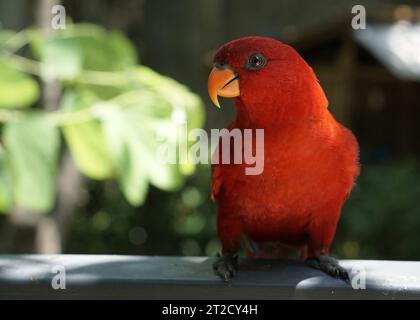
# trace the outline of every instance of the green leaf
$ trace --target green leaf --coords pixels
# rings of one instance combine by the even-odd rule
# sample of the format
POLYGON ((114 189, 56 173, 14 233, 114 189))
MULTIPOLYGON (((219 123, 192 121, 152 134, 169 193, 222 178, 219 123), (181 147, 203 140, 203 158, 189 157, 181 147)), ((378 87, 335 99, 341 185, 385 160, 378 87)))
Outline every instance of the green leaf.
POLYGON ((116 106, 110 105, 104 117, 104 128, 107 140, 113 154, 116 163, 118 174, 118 181, 125 196, 132 205, 140 205, 144 203, 148 187, 147 173, 149 169, 143 160, 144 151, 143 146, 136 132, 136 126, 133 125, 133 121, 128 113, 122 111, 116 106))
POLYGON ((166 99, 172 105, 175 112, 180 110, 185 111, 185 115, 187 120, 188 130, 195 128, 200 128, 203 126, 205 117, 204 114, 204 106, 202 101, 198 95, 192 92, 185 86, 170 78, 161 75, 149 68, 144 66, 138 66, 129 70, 132 72, 132 76, 141 85, 154 91, 166 99))
POLYGON ((12 205, 12 194, 10 176, 6 162, 5 152, 3 148, 4 147, 0 147, 0 213, 5 213, 9 211, 12 205))
POLYGON ((59 136, 57 128, 50 125, 42 117, 33 115, 18 123, 11 123, 4 126, 4 136, 6 153, 11 172, 13 184, 13 193, 16 204, 21 207, 38 212, 46 212, 52 209, 55 201, 56 172, 59 147, 59 136))
POLYGON ((81 36, 77 38, 81 48, 83 57, 83 67, 88 70, 105 71, 121 71, 130 66, 134 65, 137 61, 135 48, 133 46, 125 36, 117 32, 113 32, 111 33, 106 33, 92 37, 85 36, 81 36))
POLYGON ((68 38, 54 37, 43 42, 40 47, 40 59, 42 63, 41 71, 44 77, 48 79, 52 79, 56 78, 63 79, 73 79, 79 75, 82 69, 82 52, 79 43, 73 38, 68 38))
MULTIPOLYGON (((114 169, 112 158, 103 133, 101 124, 96 120, 91 121, 78 124, 67 125, 62 128, 64 136, 75 162, 82 173, 91 178, 101 180, 112 176, 114 169)), ((70 91, 65 94, 62 104, 61 109, 67 111, 72 111, 81 110, 92 106, 98 101, 93 95, 86 91, 70 91)))
MULTIPOLYGON (((114 112, 123 113, 125 126, 121 126, 122 130, 130 131, 126 136, 133 136, 137 143, 129 143, 130 147, 140 149, 134 153, 141 156, 141 163, 147 167, 147 177, 151 184, 163 190, 171 191, 179 188, 184 181, 184 175, 193 173, 195 166, 187 161, 181 164, 162 163, 156 157, 159 148, 164 144, 171 150, 176 150, 179 142, 176 138, 181 128, 179 119, 187 119, 187 131, 202 126, 204 119, 203 105, 200 98, 182 85, 171 79, 164 77, 145 67, 134 67, 127 72, 127 90, 131 90, 113 99, 118 106, 114 112), (164 137, 164 141, 158 141, 157 136, 164 137)), ((113 121, 114 116, 107 118, 109 122, 113 121)), ((188 146, 194 143, 189 141, 188 146)), ((113 133, 109 133, 110 138, 113 133)))
POLYGON ((38 83, 31 77, 17 70, 10 67, 6 64, 8 60, 0 60, 0 108, 25 108, 30 106, 39 99, 40 92, 38 83))
MULTIPOLYGON (((172 79, 159 74, 149 68, 143 66, 139 66, 130 69, 129 78, 131 80, 132 86, 149 90, 157 94, 160 98, 165 100, 167 104, 171 105, 170 117, 172 122, 183 121, 182 119, 186 120, 187 128, 188 132, 193 129, 202 127, 204 123, 204 106, 202 101, 199 96, 190 91, 188 88, 172 79)), ((179 168, 181 172, 186 175, 192 174, 195 170, 195 166, 183 157, 183 161, 179 168)), ((195 142, 188 140, 187 144, 189 149, 195 142)))
POLYGON ((157 159, 158 149, 164 144, 170 149, 176 152, 177 144, 177 140, 172 138, 177 136, 179 128, 176 122, 172 121, 172 109, 169 103, 165 97, 149 90, 142 89, 130 92, 125 94, 122 99, 115 99, 120 105, 118 112, 123 113, 127 119, 126 124, 126 130, 130 130, 135 139, 141 143, 142 153, 142 163, 147 166, 147 171, 150 183, 159 188, 168 191, 172 191, 178 189, 182 184, 184 180, 178 164, 174 164, 166 163, 157 159), (160 137, 166 137, 169 139, 161 139, 157 139, 160 137))
POLYGON ((121 71, 128 67, 137 64, 136 50, 129 40, 121 32, 108 32, 101 27, 89 24, 76 24, 63 31, 57 32, 52 36, 48 38, 44 38, 39 32, 32 32, 30 45, 35 56, 43 62, 42 72, 46 77, 51 78, 56 77, 66 80, 71 80, 77 77, 82 70, 105 71, 121 71))
POLYGON ((127 67, 133 66, 138 63, 137 50, 129 39, 121 32, 114 31, 108 34, 106 41, 107 45, 115 60, 115 56, 117 59, 113 62, 115 67, 119 69, 119 68, 123 69, 127 67))

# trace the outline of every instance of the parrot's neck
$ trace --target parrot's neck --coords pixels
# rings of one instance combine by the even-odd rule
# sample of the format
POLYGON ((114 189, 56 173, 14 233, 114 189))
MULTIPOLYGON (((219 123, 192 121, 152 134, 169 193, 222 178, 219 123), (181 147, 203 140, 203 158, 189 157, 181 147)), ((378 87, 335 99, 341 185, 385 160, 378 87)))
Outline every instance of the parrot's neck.
POLYGON ((236 107, 237 111, 236 115, 235 124, 237 128, 270 129, 292 125, 307 121, 321 121, 329 117, 329 112, 326 106, 316 105, 309 105, 304 107, 296 108, 296 106, 290 106, 280 105, 269 110, 266 105, 253 105, 252 107, 248 106, 240 101, 236 101, 236 107))

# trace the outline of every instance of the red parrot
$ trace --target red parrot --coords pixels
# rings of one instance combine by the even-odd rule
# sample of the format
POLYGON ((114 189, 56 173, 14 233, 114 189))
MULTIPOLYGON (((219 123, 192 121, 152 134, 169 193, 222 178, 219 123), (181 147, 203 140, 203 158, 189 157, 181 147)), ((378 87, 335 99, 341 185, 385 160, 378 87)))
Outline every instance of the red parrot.
MULTIPOLYGON (((217 219, 218 235, 223 250, 214 264, 214 271, 226 281, 236 274, 238 262, 237 254, 243 237, 247 240, 246 252, 248 257, 261 257, 265 258, 298 256, 312 267, 317 268, 333 276, 348 280, 348 273, 336 260, 328 256, 329 249, 333 240, 343 204, 349 196, 359 173, 358 144, 352 132, 336 121, 328 109, 328 101, 312 69, 292 47, 274 39, 262 37, 246 37, 229 42, 221 47, 215 55, 213 68, 208 78, 208 91, 213 102, 219 107, 218 96, 234 99, 237 111, 235 121, 228 126, 229 130, 264 129, 264 171, 258 175, 245 175, 246 164, 212 164, 212 197, 217 203, 217 219)), ((222 150, 219 140, 218 154, 222 150)), ((231 145, 231 155, 236 151, 231 145)))

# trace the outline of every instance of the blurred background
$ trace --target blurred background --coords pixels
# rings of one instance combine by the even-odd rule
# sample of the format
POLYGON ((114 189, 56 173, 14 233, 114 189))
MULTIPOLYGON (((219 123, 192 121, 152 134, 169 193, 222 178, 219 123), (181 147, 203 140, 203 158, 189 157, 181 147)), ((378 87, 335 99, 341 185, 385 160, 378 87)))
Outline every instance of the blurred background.
POLYGON ((155 134, 172 135, 178 118, 187 119, 189 128, 224 128, 233 119, 234 111, 229 102, 220 110, 212 107, 207 95, 207 79, 215 50, 229 40, 248 35, 271 36, 293 45, 315 70, 330 102, 330 108, 337 119, 353 130, 360 143, 362 170, 357 186, 343 210, 332 252, 341 258, 420 260, 420 0, 405 1, 289 0, 176 0, 73 0, 69 1, 41 0, 0 0, 0 120, 1 124, 0 177, 0 253, 88 253, 166 255, 214 255, 219 249, 215 225, 215 207, 210 198, 210 166, 204 165, 158 166, 152 159, 156 146, 151 143, 155 134), (365 5, 367 13, 367 30, 352 30, 352 7, 357 4, 365 5), (65 30, 51 31, 52 7, 57 4, 64 5, 67 17, 65 30))

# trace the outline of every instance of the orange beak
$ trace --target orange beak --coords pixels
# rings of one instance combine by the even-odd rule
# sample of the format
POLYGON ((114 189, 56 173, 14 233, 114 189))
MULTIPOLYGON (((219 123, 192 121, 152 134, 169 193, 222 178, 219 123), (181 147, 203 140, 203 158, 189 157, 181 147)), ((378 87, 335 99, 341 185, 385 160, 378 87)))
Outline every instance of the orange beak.
POLYGON ((224 67, 214 67, 211 72, 208 79, 208 92, 211 99, 214 104, 220 109, 220 105, 218 101, 218 96, 228 98, 232 98, 240 96, 240 91, 238 77, 228 66, 224 67))

